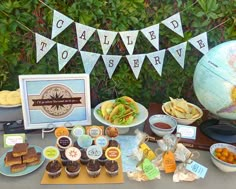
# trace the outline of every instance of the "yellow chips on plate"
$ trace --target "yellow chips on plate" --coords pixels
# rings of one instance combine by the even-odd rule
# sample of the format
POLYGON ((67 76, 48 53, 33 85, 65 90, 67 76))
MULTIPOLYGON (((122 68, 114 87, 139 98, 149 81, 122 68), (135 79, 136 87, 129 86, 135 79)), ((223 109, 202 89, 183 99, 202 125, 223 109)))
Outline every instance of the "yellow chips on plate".
POLYGON ((17 88, 17 90, 13 91, 6 90, 0 91, 0 105, 7 105, 11 106, 12 105, 16 105, 21 104, 21 101, 20 92, 17 88))
POLYGON ((167 113, 172 116, 183 119, 195 119, 201 116, 201 114, 198 110, 198 109, 193 106, 185 100, 183 98, 179 99, 174 99, 170 97, 170 102, 165 104, 164 109, 166 112, 167 113))

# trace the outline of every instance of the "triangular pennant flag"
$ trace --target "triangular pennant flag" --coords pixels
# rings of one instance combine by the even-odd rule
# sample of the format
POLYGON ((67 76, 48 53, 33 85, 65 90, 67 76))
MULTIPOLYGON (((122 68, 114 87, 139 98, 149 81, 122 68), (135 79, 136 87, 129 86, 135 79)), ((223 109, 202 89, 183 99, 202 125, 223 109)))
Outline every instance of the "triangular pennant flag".
POLYGON ((126 55, 126 57, 133 72, 136 78, 137 79, 138 79, 140 71, 141 71, 141 68, 143 64, 146 54, 139 54, 135 55, 126 55))
POLYGON ((120 35, 125 46, 128 51, 128 52, 130 55, 134 53, 133 52, 135 45, 139 30, 138 32, 138 30, 135 30, 131 31, 127 31, 119 32, 120 35))
POLYGON ((66 16, 55 10, 53 12, 53 21, 52 30, 51 39, 53 39, 55 37, 63 31, 73 22, 75 22, 72 19, 66 16))
POLYGON ((159 51, 158 51, 147 54, 147 56, 149 60, 152 64, 160 76, 162 75, 163 61, 164 63, 165 52, 166 50, 164 49, 159 51))
POLYGON ((122 57, 123 56, 115 55, 102 55, 103 60, 109 76, 109 78, 111 78, 119 62, 122 57))
POLYGON ((84 67, 85 71, 85 73, 90 74, 98 60, 100 56, 100 54, 96 53, 88 52, 84 51, 80 51, 82 60, 83 62, 84 67))
POLYGON ((190 39, 189 40, 190 43, 197 49, 204 54, 205 54, 209 51, 208 44, 207 36, 207 32, 205 32, 201 34, 190 39))
POLYGON ((35 33, 36 47, 36 62, 38 63, 55 44, 56 42, 41 35, 37 33, 35 33))
POLYGON ((176 13, 176 14, 166 19, 161 22, 162 23, 170 29, 182 37, 184 37, 182 26, 181 18, 180 17, 180 13, 176 13))
POLYGON ((101 45, 103 52, 103 54, 107 54, 107 53, 109 50, 117 34, 117 32, 110 31, 106 30, 97 30, 101 45))
POLYGON ((84 25, 79 23, 76 23, 75 26, 76 26, 77 42, 78 46, 78 50, 81 50, 93 34, 94 33, 96 29, 89 26, 84 25))
POLYGON ((187 42, 184 42, 175 46, 173 46, 169 48, 168 49, 168 50, 176 60, 182 68, 184 68, 184 64, 186 51, 187 42))
POLYGON ((144 35, 157 50, 159 50, 159 24, 158 24, 142 29, 141 31, 144 35))
POLYGON ((58 57, 58 61, 59 71, 65 66, 77 51, 77 49, 73 48, 70 47, 62 44, 57 43, 57 49, 58 57))

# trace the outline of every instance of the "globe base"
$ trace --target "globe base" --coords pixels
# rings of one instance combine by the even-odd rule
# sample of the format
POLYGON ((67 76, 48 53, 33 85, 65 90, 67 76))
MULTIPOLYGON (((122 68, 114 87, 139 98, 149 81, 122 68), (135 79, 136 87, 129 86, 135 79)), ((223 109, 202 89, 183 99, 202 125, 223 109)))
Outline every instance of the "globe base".
POLYGON ((200 127, 201 132, 211 139, 221 142, 228 143, 236 143, 236 125, 231 122, 232 121, 214 119, 210 119, 201 123, 199 127, 200 127))

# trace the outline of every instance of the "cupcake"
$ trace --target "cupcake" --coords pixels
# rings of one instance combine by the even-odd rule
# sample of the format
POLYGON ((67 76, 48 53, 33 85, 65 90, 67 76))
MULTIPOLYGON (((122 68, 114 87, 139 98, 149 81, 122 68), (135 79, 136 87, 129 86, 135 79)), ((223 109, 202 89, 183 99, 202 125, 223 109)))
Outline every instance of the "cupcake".
POLYGON ((104 166, 106 161, 107 161, 107 159, 105 155, 105 154, 104 150, 102 155, 98 160, 101 166, 104 166))
POLYGON ((68 159, 65 155, 65 151, 61 152, 63 151, 60 152, 61 161, 63 166, 66 166, 69 161, 68 159))
POLYGON ((52 160, 54 161, 50 161, 47 165, 46 168, 46 172, 47 172, 49 177, 51 178, 55 178, 60 176, 61 175, 62 167, 58 160, 52 160))
POLYGON ((119 143, 115 140, 109 140, 108 148, 109 147, 119 147, 119 143))
POLYGON ((101 167, 99 162, 97 161, 99 160, 89 160, 89 162, 87 164, 86 169, 89 176, 94 178, 99 176, 100 175, 101 167))
POLYGON ((71 161, 69 162, 68 162, 65 168, 65 171, 68 177, 70 178, 74 178, 78 176, 80 172, 80 164, 76 161, 71 161))
POLYGON ((86 149, 81 149, 81 153, 80 162, 81 164, 86 165, 89 161, 89 159, 86 153, 86 149))
POLYGON ((105 164, 105 168, 107 175, 111 176, 115 176, 118 175, 119 167, 117 161, 113 161, 109 160, 110 161, 106 161, 105 164))
POLYGON ((79 149, 80 150, 83 148, 79 146, 77 141, 75 141, 73 145, 75 147, 79 149))

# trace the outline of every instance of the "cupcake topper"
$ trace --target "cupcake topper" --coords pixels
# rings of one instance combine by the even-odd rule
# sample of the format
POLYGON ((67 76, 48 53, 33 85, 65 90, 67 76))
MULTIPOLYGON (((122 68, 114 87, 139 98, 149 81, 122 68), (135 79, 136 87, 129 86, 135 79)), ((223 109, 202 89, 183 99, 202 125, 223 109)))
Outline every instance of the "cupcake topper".
POLYGON ((77 138, 77 142, 79 146, 86 149, 87 148, 92 145, 93 139, 88 135, 81 135, 81 136, 77 138))
POLYGON ((103 154, 103 150, 102 150, 101 146, 97 145, 93 145, 89 147, 88 146, 86 153, 89 158, 90 159, 95 160, 99 159, 102 155, 103 154))
POLYGON ((119 158, 121 154, 121 152, 119 148, 115 147, 110 147, 106 149, 105 154, 106 158, 112 161, 119 159, 119 158))
POLYGON ((72 141, 70 137, 66 136, 61 136, 57 138, 57 144, 59 148, 65 149, 71 146, 72 146, 72 141))
POLYGON ((73 127, 73 128, 71 132, 74 137, 77 138, 85 134, 85 129, 81 126, 77 126, 73 127))
POLYGON ((105 133, 108 137, 113 138, 117 137, 119 134, 119 132, 117 128, 116 127, 112 127, 110 126, 106 128, 105 133))
POLYGON ((69 130, 65 127, 60 127, 56 128, 54 133, 57 138, 61 136, 69 136, 69 130))
POLYGON ((80 159, 81 155, 81 153, 79 149, 75 147, 70 147, 68 148, 67 148, 65 152, 65 156, 66 156, 68 160, 72 161, 76 161, 80 159))
POLYGON ((101 146, 104 150, 108 145, 108 138, 107 140, 106 136, 100 135, 102 136, 98 136, 95 140, 95 144, 101 146))
POLYGON ((53 160, 57 159, 59 155, 59 151, 58 148, 57 148, 54 146, 48 146, 44 148, 43 153, 44 157, 49 160, 53 160))
POLYGON ((93 138, 95 138, 103 134, 103 130, 98 126, 91 126, 87 128, 89 129, 87 131, 88 135, 92 137, 93 138))

